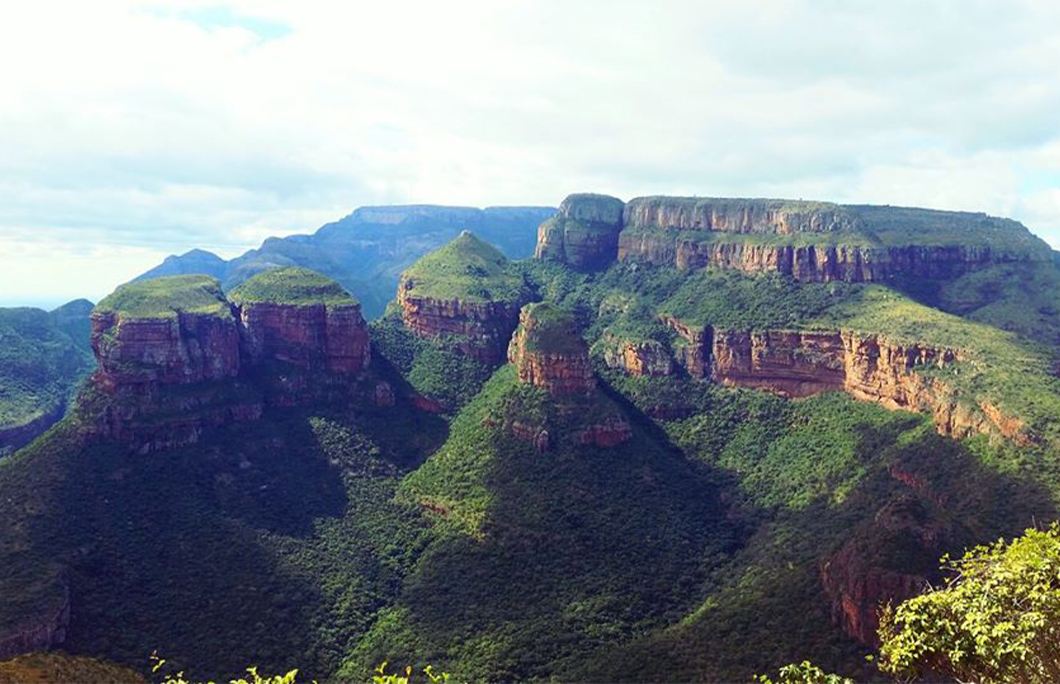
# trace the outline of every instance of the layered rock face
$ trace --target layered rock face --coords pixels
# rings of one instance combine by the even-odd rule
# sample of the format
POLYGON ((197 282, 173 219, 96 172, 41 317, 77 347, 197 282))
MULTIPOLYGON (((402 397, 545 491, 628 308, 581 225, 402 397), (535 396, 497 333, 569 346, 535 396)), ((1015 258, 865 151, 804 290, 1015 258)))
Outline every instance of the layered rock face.
POLYGON ((536 258, 565 262, 577 268, 602 267, 615 260, 633 260, 682 268, 723 268, 749 273, 778 272, 804 282, 874 282, 896 277, 949 278, 992 264, 1049 259, 1049 249, 1017 223, 975 214, 886 207, 841 206, 834 203, 785 200, 665 197, 636 198, 625 204, 605 196, 581 194, 568 196, 557 215, 539 227, 536 258))
POLYGON ((604 341, 603 359, 609 367, 621 369, 633 376, 648 376, 655 377, 668 376, 673 373, 674 365, 670 355, 662 344, 653 340, 640 340, 610 339, 604 341))
POLYGON ((126 285, 104 300, 92 315, 92 346, 100 363, 90 388, 111 396, 87 418, 94 434, 127 443, 145 453, 195 443, 206 429, 233 421, 257 420, 266 404, 293 405, 312 400, 347 397, 371 359, 368 332, 357 302, 332 281, 305 269, 280 269, 259 274, 235 290, 229 303, 215 279, 202 276, 179 276, 126 285), (274 361, 285 365, 283 373, 274 373, 274 361), (310 371, 319 381, 308 381, 310 371))
POLYGON ((675 197, 646 197, 633 199, 625 206, 623 214, 624 227, 728 232, 733 233, 761 233, 787 235, 803 232, 823 233, 857 229, 858 223, 857 216, 843 207, 831 203, 773 200, 673 198, 675 197))
POLYGON ((239 307, 240 318, 244 333, 244 342, 248 357, 252 363, 267 359, 273 359, 312 369, 325 369, 333 373, 357 374, 368 366, 370 358, 370 345, 367 327, 357 303, 330 307, 322 304, 293 306, 268 303, 249 303, 239 307))
POLYGON ((523 308, 519 318, 519 326, 512 338, 508 350, 508 360, 516 367, 520 382, 533 385, 546 390, 556 399, 579 395, 586 396, 596 388, 596 382, 591 369, 588 348, 578 332, 571 316, 547 304, 533 304, 523 308))
POLYGON ((922 593, 938 575, 937 560, 945 552, 951 533, 949 527, 932 515, 929 504, 906 494, 880 508, 872 523, 856 531, 848 542, 820 567, 820 581, 831 602, 833 620, 847 634, 866 646, 878 647, 879 613, 887 603, 896 604, 922 593))
POLYGON ((399 283, 397 297, 404 323, 411 332, 421 338, 438 340, 487 365, 498 365, 504 362, 508 342, 517 325, 520 307, 529 300, 530 295, 521 276, 512 269, 508 260, 494 248, 465 230, 450 243, 420 260, 403 274, 399 283))
POLYGON ((188 384, 235 377, 240 369, 239 331, 235 317, 225 302, 219 302, 220 310, 215 313, 199 313, 179 311, 164 317, 143 317, 112 311, 96 311, 92 316, 91 342, 100 367, 94 378, 100 386, 110 389, 138 385, 163 384, 188 384))
POLYGON ((1024 422, 1006 415, 990 403, 958 399, 943 380, 923 374, 926 369, 948 367, 963 360, 959 351, 922 345, 894 342, 882 336, 845 331, 767 331, 755 332, 715 329, 710 326, 690 326, 668 317, 662 317, 680 336, 675 348, 676 362, 692 376, 701 379, 709 378, 720 384, 758 388, 791 397, 803 397, 826 391, 843 390, 860 400, 873 402, 888 408, 931 413, 939 433, 959 438, 978 433, 998 433, 1021 445, 1030 444, 1030 438, 1023 432, 1024 422))
POLYGON ((535 258, 561 262, 579 269, 604 268, 617 258, 619 233, 622 229, 623 203, 615 197, 585 193, 570 195, 561 204, 556 216, 542 223, 539 228, 535 258))
POLYGON ((405 325, 416 335, 423 338, 454 337, 456 346, 465 354, 485 364, 496 365, 504 361, 507 343, 518 323, 520 302, 472 302, 455 299, 439 299, 417 295, 415 278, 404 277, 399 284, 397 296, 405 325))

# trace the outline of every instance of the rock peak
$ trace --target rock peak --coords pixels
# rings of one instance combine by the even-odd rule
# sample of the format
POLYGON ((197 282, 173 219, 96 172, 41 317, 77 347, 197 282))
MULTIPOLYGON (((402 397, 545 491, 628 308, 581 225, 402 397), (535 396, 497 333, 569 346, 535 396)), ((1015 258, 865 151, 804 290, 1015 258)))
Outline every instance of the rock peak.
POLYGON ((510 343, 508 353, 509 361, 517 368, 519 381, 546 389, 553 397, 589 394, 596 387, 590 364, 588 347, 579 332, 573 316, 567 311, 546 303, 529 304, 520 311, 519 326, 510 343))

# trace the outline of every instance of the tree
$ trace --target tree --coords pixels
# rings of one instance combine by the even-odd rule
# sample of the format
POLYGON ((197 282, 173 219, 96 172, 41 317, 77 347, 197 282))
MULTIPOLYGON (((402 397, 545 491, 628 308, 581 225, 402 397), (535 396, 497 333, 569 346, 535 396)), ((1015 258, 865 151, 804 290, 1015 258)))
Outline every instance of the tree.
POLYGON ((962 682, 1017 682, 1029 684, 1060 681, 1060 530, 1055 523, 1047 531, 1030 529, 1010 543, 1003 541, 969 550, 959 561, 943 558, 943 569, 952 573, 943 587, 905 601, 895 609, 888 605, 881 616, 881 670, 902 677, 952 678, 962 682))

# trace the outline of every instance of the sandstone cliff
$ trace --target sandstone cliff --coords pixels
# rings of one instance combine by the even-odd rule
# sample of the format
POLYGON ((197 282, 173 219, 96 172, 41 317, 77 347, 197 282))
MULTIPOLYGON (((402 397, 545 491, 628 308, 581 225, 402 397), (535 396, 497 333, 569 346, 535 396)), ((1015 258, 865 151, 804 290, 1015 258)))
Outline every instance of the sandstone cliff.
POLYGON ((622 228, 623 203, 615 197, 585 193, 570 195, 561 204, 556 216, 542 223, 538 231, 538 241, 535 253, 535 258, 561 262, 580 269, 604 268, 617 258, 619 233, 622 228))
POLYGON ((423 258, 404 273, 399 284, 397 298, 405 325, 418 337, 451 344, 469 356, 489 366, 503 363, 508 342, 517 324, 520 307, 529 300, 530 294, 521 277, 513 271, 507 259, 492 247, 465 231, 449 244, 423 258))
POLYGON ((546 303, 525 306, 519 316, 519 326, 511 340, 508 351, 508 360, 516 367, 520 381, 544 389, 556 399, 574 395, 588 395, 596 386, 590 363, 588 348, 577 329, 573 318, 567 313, 546 303))
POLYGON ((951 531, 928 502, 924 502, 913 495, 903 495, 883 506, 871 522, 855 530, 846 544, 824 562, 820 569, 820 581, 831 602, 833 620, 851 637, 869 647, 878 647, 879 612, 889 603, 896 604, 921 593, 939 576, 938 560, 947 550, 951 531))
MULTIPOLYGON (((80 413, 94 435, 121 441, 144 453, 196 443, 206 429, 233 421, 257 420, 265 404, 288 405, 349 398, 360 389, 357 382, 371 359, 368 332, 357 302, 332 281, 305 269, 282 269, 265 272, 245 282, 226 300, 216 280, 202 276, 180 276, 128 284, 100 303, 92 316, 92 345, 100 364, 82 399, 90 405, 80 413)), ((373 400, 386 404, 385 391, 373 400)))
POLYGON ((577 268, 605 266, 616 260, 633 260, 682 268, 723 268, 751 273, 778 272, 805 282, 875 282, 897 277, 950 278, 991 264, 1049 260, 1050 249, 1018 223, 981 214, 888 207, 846 206, 831 203, 787 200, 671 197, 639 197, 624 205, 619 200, 598 195, 578 194, 567 197, 557 215, 540 226, 536 258, 564 262, 577 268))
POLYGON ((520 324, 510 343, 508 354, 509 360, 515 367, 519 382, 539 388, 549 394, 552 408, 558 417, 553 424, 537 410, 523 411, 517 405, 513 414, 505 417, 505 424, 516 437, 532 443, 540 452, 549 449, 558 437, 564 437, 576 444, 611 448, 632 438, 632 428, 612 404, 600 394, 591 367, 588 348, 571 314, 545 303, 525 306, 520 315, 520 324))
POLYGON ((701 379, 709 378, 723 385, 753 387, 792 397, 803 397, 825 391, 843 390, 860 400, 873 402, 888 408, 922 412, 932 415, 936 428, 940 433, 959 438, 978 433, 997 433, 1023 446, 1032 442, 1023 422, 1006 414, 988 401, 958 396, 942 377, 925 371, 948 368, 963 360, 962 351, 890 340, 884 336, 853 331, 759 331, 729 330, 685 324, 671 317, 661 317, 679 336, 674 348, 675 361, 693 377, 701 379))

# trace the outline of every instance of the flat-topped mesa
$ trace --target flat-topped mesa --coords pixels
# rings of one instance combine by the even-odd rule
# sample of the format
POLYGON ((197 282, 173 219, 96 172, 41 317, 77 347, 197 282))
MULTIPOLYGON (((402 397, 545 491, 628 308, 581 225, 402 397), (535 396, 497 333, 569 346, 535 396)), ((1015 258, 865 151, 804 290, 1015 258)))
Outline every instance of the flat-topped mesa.
POLYGON ((538 242, 535 251, 535 258, 565 263, 577 269, 589 269, 604 268, 618 257, 619 234, 622 229, 624 203, 619 199, 605 195, 581 193, 570 195, 562 202, 556 215, 541 224, 538 230, 538 242))
POLYGON ((530 293, 523 279, 499 251, 465 230, 449 244, 419 260, 403 274, 399 284, 397 297, 403 321, 410 331, 418 337, 452 343, 465 354, 489 366, 504 363, 506 346, 518 322, 520 307, 530 299, 530 293))
POLYGON ((631 260, 686 269, 712 267, 753 273, 778 272, 804 282, 876 282, 895 277, 948 278, 994 264, 1051 259, 1049 247, 1018 222, 975 213, 795 200, 643 196, 624 204, 607 196, 580 194, 568 197, 558 215, 540 226, 536 258, 564 262, 576 268, 602 268, 616 260, 631 260))
POLYGON ((520 311, 519 326, 511 340, 508 350, 508 359, 516 368, 520 382, 546 389, 556 399, 578 396, 588 396, 597 386, 591 369, 588 347, 578 330, 573 317, 569 312, 546 303, 529 304, 520 311))
POLYGON ((156 385, 188 384, 237 376, 240 367, 239 332, 236 318, 216 279, 195 275, 170 277, 123 285, 96 306, 91 316, 91 344, 100 366, 93 379, 97 385, 108 391, 121 387, 156 385))
POLYGON ((787 235, 798 233, 817 233, 853 231, 859 228, 859 220, 853 212, 837 204, 821 202, 755 199, 661 197, 638 197, 626 204, 623 215, 623 227, 646 229, 684 230, 787 235))
POLYGON ((313 271, 301 268, 282 268, 263 272, 246 281, 231 293, 230 299, 238 308, 243 334, 244 348, 249 362, 279 361, 308 369, 340 374, 356 374, 368 367, 371 352, 368 331, 358 302, 336 282, 313 271))

